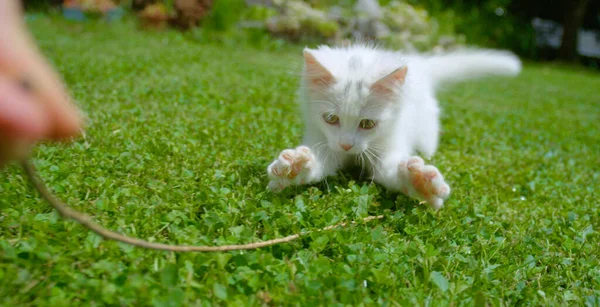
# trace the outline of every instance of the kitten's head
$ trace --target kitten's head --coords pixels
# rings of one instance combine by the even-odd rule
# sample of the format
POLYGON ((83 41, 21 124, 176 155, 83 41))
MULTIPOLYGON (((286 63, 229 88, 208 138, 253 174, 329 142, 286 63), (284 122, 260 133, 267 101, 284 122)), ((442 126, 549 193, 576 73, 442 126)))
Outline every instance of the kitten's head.
MULTIPOLYGON (((398 95, 407 73, 407 66, 400 67, 384 75, 379 74, 371 75, 373 67, 364 67, 365 63, 359 54, 352 55, 347 59, 335 59, 335 63, 320 63, 311 50, 305 48, 304 53, 305 64, 304 81, 308 111, 312 123, 317 125, 327 138, 329 148, 334 151, 352 154, 359 154, 369 149, 372 142, 387 131, 386 127, 392 124, 396 108, 398 108, 398 95), (335 66, 334 74, 325 66, 335 66)), ((342 58, 348 54, 340 54, 342 58)))

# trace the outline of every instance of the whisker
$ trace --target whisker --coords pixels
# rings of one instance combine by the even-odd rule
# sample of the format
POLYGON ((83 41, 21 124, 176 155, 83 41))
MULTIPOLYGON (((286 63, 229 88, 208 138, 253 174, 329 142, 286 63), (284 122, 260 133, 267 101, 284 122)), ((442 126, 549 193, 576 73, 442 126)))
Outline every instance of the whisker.
POLYGON ((329 158, 330 154, 328 151, 327 154, 325 156, 323 162, 324 160, 323 164, 326 165, 327 165, 329 158))
POLYGON ((372 153, 368 148, 366 151, 371 162, 372 170, 372 176, 373 174, 372 180, 373 182, 373 179, 376 174, 377 168, 377 166, 375 162, 379 162, 380 165, 382 162, 380 158, 376 155, 372 153), (374 160, 376 161, 373 161, 374 160))
POLYGON ((372 158, 373 157, 371 152, 367 150, 365 151, 365 155, 369 161, 372 167, 374 164, 374 162, 372 158))
POLYGON ((367 148, 365 151, 372 155, 373 158, 377 160, 377 161, 381 163, 382 161, 380 157, 377 155, 381 152, 374 152, 370 150, 372 149, 367 148))
POLYGON ((375 143, 370 143, 369 146, 371 148, 378 149, 382 149, 382 150, 386 149, 386 146, 381 144, 375 143))
POLYGON ((326 98, 330 100, 330 102, 336 105, 338 105, 338 99, 334 94, 329 91, 318 89, 313 88, 311 90, 322 95, 326 98))
POLYGON ((312 151, 319 151, 325 144, 326 146, 327 141, 322 141, 320 142, 319 142, 315 144, 310 147, 312 151))
POLYGON ((318 153, 325 148, 326 145, 327 147, 327 141, 321 141, 312 146, 311 149, 312 150, 316 151, 318 153))
POLYGON ((358 158, 359 156, 361 161, 360 163, 361 167, 361 171, 359 177, 362 177, 364 172, 365 161, 364 160, 363 153, 361 153, 357 155, 358 158))
POLYGON ((375 176, 375 170, 376 172, 375 165, 375 164, 371 159, 368 153, 367 152, 367 157, 369 160, 371 164, 372 171, 371 176, 372 174, 371 179, 371 185, 373 182, 373 180, 375 176))
MULTIPOLYGON (((365 160, 368 160, 369 164, 371 164, 371 158, 369 158, 369 154, 366 152, 363 153, 366 158, 368 158, 365 160)), ((367 163, 367 162, 368 161, 365 161, 365 167, 367 163)), ((364 166, 363 167, 364 169, 364 166)))
POLYGON ((331 105, 332 105, 332 108, 328 111, 333 111, 338 106, 334 102, 326 100, 309 100, 308 103, 314 104, 331 105))

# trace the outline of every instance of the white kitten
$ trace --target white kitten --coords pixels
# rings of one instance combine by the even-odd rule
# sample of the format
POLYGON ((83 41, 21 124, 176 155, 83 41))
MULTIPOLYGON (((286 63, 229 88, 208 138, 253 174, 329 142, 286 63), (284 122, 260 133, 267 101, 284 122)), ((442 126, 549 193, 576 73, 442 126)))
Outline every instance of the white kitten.
POLYGON ((434 91, 439 84, 492 75, 517 75, 521 69, 521 63, 517 57, 507 52, 488 50, 458 51, 446 54, 429 56, 404 54, 388 51, 365 45, 356 45, 342 48, 333 48, 322 46, 315 50, 304 49, 305 62, 300 97, 305 119, 305 132, 303 144, 295 149, 285 149, 268 168, 269 188, 276 191, 288 186, 313 183, 333 174, 339 169, 354 161, 359 161, 364 169, 369 171, 374 181, 393 191, 400 191, 410 196, 427 202, 435 209, 441 208, 450 191, 438 169, 430 165, 425 165, 423 159, 414 155, 418 151, 427 158, 431 157, 437 149, 439 136, 439 110, 434 91))

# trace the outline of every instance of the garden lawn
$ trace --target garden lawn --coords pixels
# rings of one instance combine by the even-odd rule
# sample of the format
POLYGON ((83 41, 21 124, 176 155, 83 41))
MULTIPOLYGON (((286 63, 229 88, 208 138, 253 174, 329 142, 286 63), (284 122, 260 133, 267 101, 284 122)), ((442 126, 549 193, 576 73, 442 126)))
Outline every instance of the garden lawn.
POLYGON ((73 95, 88 117, 86 133, 71 144, 38 146, 34 160, 52 189, 63 199, 107 227, 136 237, 175 244, 216 245, 256 242, 378 214, 386 215, 385 219, 306 236, 297 241, 258 250, 207 254, 180 254, 146 250, 103 240, 76 223, 64 221, 31 190, 16 165, 0 172, 0 306, 126 305, 180 306, 185 305, 259 305, 265 303, 300 306, 372 303, 395 305, 495 305, 600 304, 600 183, 600 76, 594 72, 544 65, 527 65, 519 78, 495 78, 448 87, 439 95, 444 111, 441 147, 431 162, 440 168, 453 190, 445 208, 436 214, 408 198, 386 192, 382 187, 346 173, 311 187, 290 188, 280 195, 267 191, 266 167, 283 149, 298 146, 303 128, 295 98, 302 48, 286 46, 268 52, 240 44, 198 44, 188 34, 139 32, 132 24, 68 24, 41 17, 29 23, 43 51, 60 71, 73 95))

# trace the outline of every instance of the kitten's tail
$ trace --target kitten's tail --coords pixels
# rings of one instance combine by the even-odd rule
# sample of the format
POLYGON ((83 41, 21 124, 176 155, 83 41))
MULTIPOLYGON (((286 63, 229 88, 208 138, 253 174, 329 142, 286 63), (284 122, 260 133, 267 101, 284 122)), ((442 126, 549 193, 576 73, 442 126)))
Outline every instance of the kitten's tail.
POLYGON ((507 76, 515 76, 520 73, 522 66, 521 62, 517 56, 510 52, 497 50, 487 50, 466 50, 450 52, 445 54, 436 55, 425 58, 425 62, 426 68, 435 85, 442 83, 447 83, 479 78, 492 75, 507 76))

